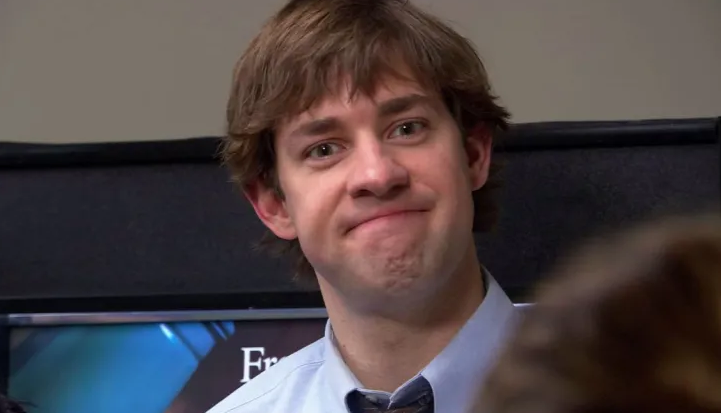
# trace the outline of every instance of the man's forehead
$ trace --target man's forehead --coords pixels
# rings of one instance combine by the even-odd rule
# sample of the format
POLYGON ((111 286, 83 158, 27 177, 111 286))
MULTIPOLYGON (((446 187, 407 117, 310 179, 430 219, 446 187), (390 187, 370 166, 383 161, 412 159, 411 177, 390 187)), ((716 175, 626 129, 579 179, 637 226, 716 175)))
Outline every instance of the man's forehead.
POLYGON ((378 80, 370 91, 365 91, 348 81, 343 82, 326 94, 315 100, 306 110, 290 115, 279 125, 283 128, 290 128, 298 124, 321 118, 332 117, 349 110, 361 101, 379 108, 393 101, 398 101, 402 99, 418 101, 431 101, 440 97, 435 91, 410 78, 403 78, 386 76, 378 80))

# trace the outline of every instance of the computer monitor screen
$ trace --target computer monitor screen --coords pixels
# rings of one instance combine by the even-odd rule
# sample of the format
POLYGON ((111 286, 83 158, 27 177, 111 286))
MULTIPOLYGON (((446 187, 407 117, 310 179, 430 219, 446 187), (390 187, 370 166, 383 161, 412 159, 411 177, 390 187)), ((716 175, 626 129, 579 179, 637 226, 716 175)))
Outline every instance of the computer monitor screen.
POLYGON ((322 337, 326 322, 325 309, 300 309, 296 310, 261 310, 198 312, 37 315, 11 316, 8 392, 10 397, 28 404, 30 413, 193 413, 204 412, 233 391, 284 357, 322 337))

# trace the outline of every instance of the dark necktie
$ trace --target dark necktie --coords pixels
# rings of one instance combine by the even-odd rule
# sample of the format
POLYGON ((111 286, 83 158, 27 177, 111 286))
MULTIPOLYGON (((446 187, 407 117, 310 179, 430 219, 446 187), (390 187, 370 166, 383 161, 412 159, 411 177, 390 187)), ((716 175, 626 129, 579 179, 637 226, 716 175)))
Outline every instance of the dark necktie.
POLYGON ((385 406, 385 403, 376 403, 370 400, 359 391, 354 391, 348 395, 348 400, 352 413, 434 413, 434 403, 432 391, 428 390, 420 394, 413 402, 400 406, 396 406, 389 408, 385 406))

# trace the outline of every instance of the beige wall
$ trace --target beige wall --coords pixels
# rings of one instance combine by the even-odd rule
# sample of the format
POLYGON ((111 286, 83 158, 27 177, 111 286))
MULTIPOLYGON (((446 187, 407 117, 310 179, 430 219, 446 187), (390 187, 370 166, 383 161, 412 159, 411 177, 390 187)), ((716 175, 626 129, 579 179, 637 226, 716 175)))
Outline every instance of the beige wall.
MULTIPOLYGON (((285 0, 1 0, 0 5, 0 141, 67 142, 166 139, 221 134, 231 65, 261 24, 285 0)), ((616 119, 721 116, 721 0, 416 0, 451 22, 476 43, 485 59, 498 93, 514 113, 514 121, 616 119)))

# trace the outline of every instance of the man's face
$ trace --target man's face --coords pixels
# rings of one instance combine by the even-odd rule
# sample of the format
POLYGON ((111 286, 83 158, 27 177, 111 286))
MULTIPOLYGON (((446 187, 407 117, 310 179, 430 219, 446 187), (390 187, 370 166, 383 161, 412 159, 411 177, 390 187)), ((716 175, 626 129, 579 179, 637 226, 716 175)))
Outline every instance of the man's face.
POLYGON ((437 288, 455 272, 466 254, 472 241, 473 203, 471 193, 486 182, 490 157, 491 138, 484 128, 478 127, 463 138, 457 124, 439 96, 424 90, 418 83, 389 78, 380 83, 373 96, 356 95, 352 100, 345 88, 321 101, 309 110, 283 123, 276 132, 277 173, 284 198, 280 200, 270 188, 256 187, 247 193, 261 219, 279 238, 298 239, 305 255, 318 274, 321 287, 332 288, 347 298, 365 295, 379 298, 437 288))

